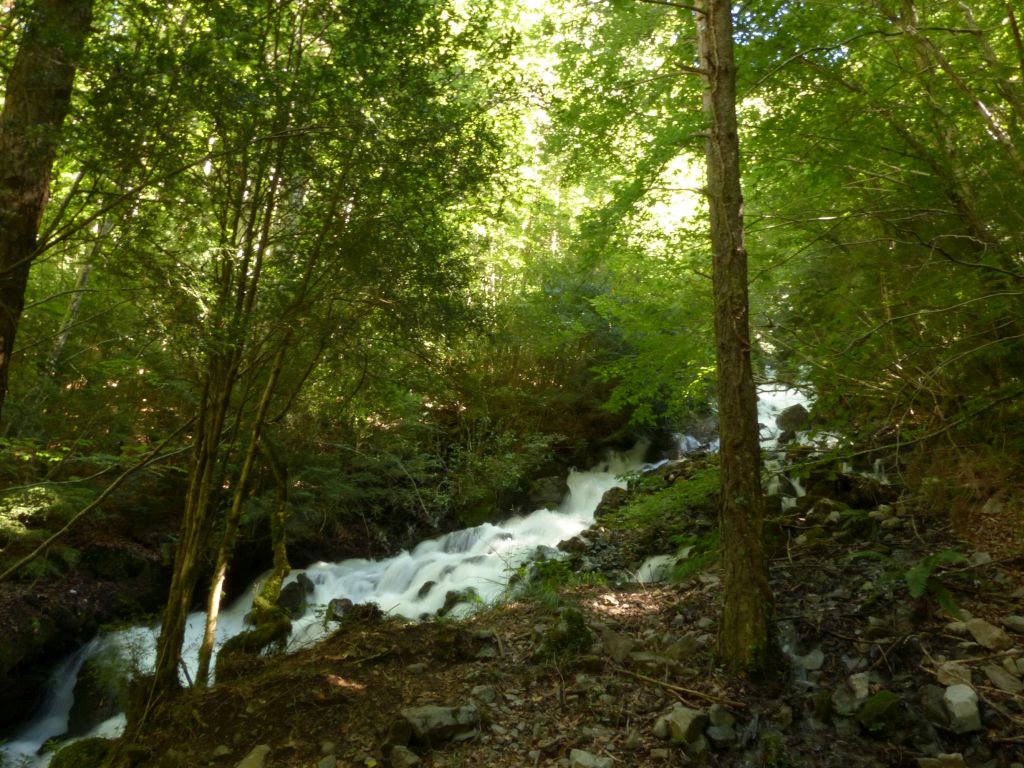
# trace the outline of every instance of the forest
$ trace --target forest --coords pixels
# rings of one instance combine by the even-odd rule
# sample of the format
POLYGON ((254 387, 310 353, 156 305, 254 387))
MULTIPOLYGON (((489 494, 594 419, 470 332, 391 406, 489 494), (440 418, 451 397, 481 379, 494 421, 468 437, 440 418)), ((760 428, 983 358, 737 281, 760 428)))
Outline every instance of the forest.
POLYGON ((1024 7, 1012 0, 0 0, 0 766, 267 766, 799 766, 1020 767, 1024 762, 1024 7), (415 611, 358 590, 323 596, 337 574, 461 555, 465 562, 401 577, 415 611), (146 665, 75 650, 147 624, 155 646, 146 665), (60 685, 68 674, 67 707, 38 741, 28 735, 60 685), (476 585, 444 581, 474 558, 498 568, 476 585), (544 508, 552 538, 508 547, 544 508), (237 635, 223 636, 244 594, 237 635), (316 625, 318 644, 297 640, 316 625))

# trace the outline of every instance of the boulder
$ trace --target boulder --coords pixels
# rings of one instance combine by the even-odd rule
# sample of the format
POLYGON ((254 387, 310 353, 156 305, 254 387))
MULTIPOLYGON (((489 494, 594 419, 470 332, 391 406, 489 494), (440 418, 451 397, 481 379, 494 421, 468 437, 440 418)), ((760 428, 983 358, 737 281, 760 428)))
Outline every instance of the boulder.
POLYGON ((297 579, 287 584, 281 589, 276 605, 291 619, 297 619, 304 615, 308 605, 307 600, 308 596, 313 590, 313 585, 311 581, 304 573, 300 573, 297 579))
POLYGON ((402 709, 399 714, 401 719, 409 724, 412 740, 429 746, 451 740, 462 740, 472 737, 477 733, 480 720, 479 713, 475 705, 470 704, 458 707, 447 707, 431 705, 402 709))
POLYGON ((61 748, 54 756, 49 765, 55 768, 89 768, 102 765, 114 743, 113 740, 95 737, 80 740, 61 748))
POLYGON ((462 590, 450 590, 446 593, 444 604, 438 612, 438 616, 446 616, 458 605, 464 603, 479 603, 480 599, 476 590, 472 586, 462 590))
POLYGON ((342 621, 345 616, 353 607, 353 600, 346 598, 334 598, 328 603, 326 615, 327 620, 332 621, 342 621))
POLYGON ((972 687, 964 684, 955 684, 947 688, 944 694, 943 699, 949 719, 949 726, 952 731, 959 734, 982 730, 978 696, 972 687))
POLYGON ((801 404, 797 403, 782 410, 776 418, 775 422, 778 429, 784 432, 796 432, 805 428, 808 424, 810 415, 806 408, 801 404))
POLYGON ((83 663, 76 678, 73 693, 73 702, 70 712, 65 737, 70 738, 81 737, 88 733, 96 726, 122 711, 120 699, 121 686, 125 684, 129 672, 126 666, 122 669, 118 668, 121 663, 119 659, 102 654, 86 659, 83 663))
POLYGON ((595 520, 599 520, 615 512, 624 506, 628 498, 628 491, 619 487, 613 487, 604 493, 594 513, 595 520))
POLYGON ((657 720, 653 730, 655 736, 676 744, 691 745, 702 737, 703 730, 708 725, 709 717, 705 711, 693 709, 677 704, 674 708, 657 720))
POLYGON ((531 484, 528 497, 528 504, 530 511, 543 508, 552 509, 557 509, 569 491, 565 478, 558 476, 549 476, 538 479, 531 484))

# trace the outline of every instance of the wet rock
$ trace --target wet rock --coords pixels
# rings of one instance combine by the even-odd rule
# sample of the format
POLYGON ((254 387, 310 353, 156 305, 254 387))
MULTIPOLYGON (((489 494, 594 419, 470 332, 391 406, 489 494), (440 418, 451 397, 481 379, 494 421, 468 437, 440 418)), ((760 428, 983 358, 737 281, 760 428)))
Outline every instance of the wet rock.
POLYGON ((288 583, 281 590, 276 604, 290 619, 297 619, 304 615, 308 606, 307 599, 314 589, 313 583, 304 573, 300 573, 295 581, 288 583))
POLYGON ((615 768, 615 761, 609 757, 600 757, 581 749, 573 749, 570 754, 570 768, 615 768))
POLYGON ((1012 694, 1017 694, 1024 691, 1024 684, 1016 677, 1010 674, 1000 666, 990 663, 982 667, 982 671, 993 685, 1003 691, 1012 694))
POLYGON ((655 736, 678 744, 693 745, 701 735, 709 720, 708 714, 701 710, 696 710, 677 704, 674 708, 657 720, 654 727, 655 736))
POLYGON ((949 719, 949 728, 956 733, 966 733, 982 729, 977 693, 970 686, 963 684, 957 684, 948 687, 943 695, 944 702, 949 719))
POLYGON ((437 584, 437 582, 433 580, 428 580, 422 584, 417 593, 417 598, 422 599, 426 597, 437 584))
POLYGON ((391 764, 393 768, 410 768, 422 764, 418 755, 406 747, 400 745, 392 746, 389 756, 391 764))
POLYGON ((776 418, 776 425, 778 429, 784 432, 796 432, 805 428, 809 420, 809 413, 803 405, 798 403, 782 410, 776 418))
POLYGON ((464 603, 474 603, 479 602, 480 598, 476 590, 472 586, 462 590, 450 590, 446 593, 444 603, 442 607, 438 612, 438 616, 446 616, 458 605, 464 603))
POLYGON ((565 478, 558 476, 549 476, 538 479, 531 484, 529 491, 528 504, 530 511, 543 508, 552 509, 557 509, 569 490, 565 478))
POLYGON ((119 688, 126 683, 125 676, 126 672, 118 670, 116 660, 107 658, 102 655, 87 659, 82 665, 73 689, 73 702, 69 715, 66 736, 70 738, 82 736, 90 732, 93 728, 121 711, 121 704, 119 700, 119 688))
POLYGON ((342 621, 345 616, 353 607, 353 600, 346 598, 334 598, 328 602, 327 611, 327 619, 331 621, 342 621))
POLYGON ((462 740, 476 734, 480 719, 478 709, 472 704, 459 707, 448 707, 429 705, 402 709, 399 713, 401 719, 408 723, 411 729, 411 736, 416 742, 431 745, 451 740, 462 740))
POLYGON ((265 744, 254 747, 246 757, 236 764, 236 768, 263 768, 265 764, 267 756, 271 751, 271 747, 265 744))
POLYGON ((1018 634, 1024 634, 1024 616, 1016 615, 1009 615, 1001 618, 1000 623, 1005 627, 1011 631, 1018 634))
POLYGON ((982 619, 974 618, 966 622, 968 631, 980 645, 990 650, 1004 650, 1013 646, 1013 642, 1004 631, 982 619))
POLYGON ((604 493, 594 513, 594 518, 598 521, 622 508, 625 504, 629 495, 625 489, 617 487, 613 487, 604 493))

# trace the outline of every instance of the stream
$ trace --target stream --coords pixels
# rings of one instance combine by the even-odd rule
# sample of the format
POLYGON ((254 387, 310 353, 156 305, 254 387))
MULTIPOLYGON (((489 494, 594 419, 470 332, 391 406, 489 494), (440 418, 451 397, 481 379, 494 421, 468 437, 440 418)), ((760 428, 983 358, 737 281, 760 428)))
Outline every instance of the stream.
MULTIPOLYGON (((519 566, 592 525, 594 512, 604 493, 612 487, 625 487, 624 475, 643 469, 642 458, 646 445, 640 444, 627 453, 613 456, 588 472, 572 471, 566 481, 570 491, 557 509, 542 509, 495 524, 485 524, 424 541, 411 550, 383 560, 351 559, 336 563, 321 562, 291 572, 284 585, 306 577, 312 585, 305 614, 293 621, 289 651, 313 644, 334 629, 324 618, 332 599, 348 599, 354 604, 376 602, 385 613, 417 620, 435 615, 443 607, 447 593, 474 589, 479 604, 492 604, 505 594, 509 579, 519 566)), ((66 735, 73 716, 75 683, 85 662, 98 663, 102 669, 128 669, 140 674, 153 670, 159 624, 133 626, 102 634, 59 663, 52 673, 46 700, 30 721, 0 747, 0 766, 46 767, 53 752, 38 753, 46 742, 66 735)), ((245 629, 245 621, 259 582, 252 584, 221 613, 218 623, 217 646, 245 629)), ((182 656, 189 671, 194 672, 204 626, 205 612, 193 612, 188 619, 182 656)), ((124 714, 117 713, 75 737, 116 737, 125 726, 124 714)), ((474 610, 471 603, 460 603, 448 615, 458 615, 474 610)))
MULTIPOLYGON (((641 463, 646 444, 641 443, 625 454, 615 455, 588 471, 572 471, 567 479, 569 492, 557 509, 539 509, 527 515, 513 517, 498 525, 484 524, 422 542, 413 549, 383 560, 351 559, 335 563, 320 562, 291 572, 284 586, 302 579, 308 590, 306 613, 293 621, 289 651, 316 643, 334 628, 325 618, 331 600, 349 600, 354 604, 374 602, 386 613, 416 620, 437 615, 451 592, 475 591, 477 604, 492 604, 507 594, 508 581, 522 563, 545 557, 560 542, 578 535, 593 523, 595 511, 604 493, 612 487, 625 487, 625 474, 657 467, 641 463)), ((54 751, 39 752, 49 740, 69 740, 69 723, 74 723, 74 692, 79 673, 86 662, 117 675, 148 673, 154 666, 159 624, 133 626, 101 634, 58 664, 52 673, 46 699, 31 720, 0 746, 0 767, 45 768, 54 751)), ((759 387, 759 416, 762 444, 767 451, 778 451, 775 418, 784 409, 797 403, 807 404, 808 398, 796 390, 769 385, 759 387)), ((258 579, 221 612, 218 623, 217 647, 246 628, 246 619, 259 583, 258 579)), ((206 614, 200 610, 189 615, 181 658, 190 673, 195 670, 206 614)), ((125 715, 116 712, 98 724, 75 730, 74 738, 118 736, 125 726, 125 715)), ((672 556, 660 555, 643 564, 637 575, 639 581, 655 581, 672 556)), ((717 440, 703 446, 691 436, 679 435, 679 451, 717 450, 717 440)), ((457 604, 448 615, 463 615, 474 610, 473 602, 457 604)), ((774 482, 783 465, 769 458, 766 464, 774 482)))

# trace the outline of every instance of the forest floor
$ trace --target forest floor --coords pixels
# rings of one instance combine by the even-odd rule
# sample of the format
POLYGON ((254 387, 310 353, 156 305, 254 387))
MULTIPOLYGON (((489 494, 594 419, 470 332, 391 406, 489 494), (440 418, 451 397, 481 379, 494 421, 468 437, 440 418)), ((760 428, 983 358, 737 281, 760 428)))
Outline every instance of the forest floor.
MULTIPOLYGON (((779 666, 767 681, 754 683, 727 674, 717 666, 713 652, 722 587, 713 559, 676 583, 653 585, 601 583, 600 573, 615 574, 614 564, 636 567, 637 542, 651 542, 651 532, 597 526, 574 549, 568 572, 599 567, 584 578, 576 572, 559 584, 536 577, 516 600, 479 610, 468 619, 414 623, 349 616, 332 636, 310 650, 246 660, 236 680, 181 697, 151 721, 143 738, 123 752, 138 765, 249 768, 391 766, 522 768, 526 766, 662 766, 700 764, 730 766, 981 766, 1000 768, 1024 764, 1024 522, 1019 511, 1004 509, 989 522, 981 511, 960 536, 933 509, 909 499, 857 509, 820 497, 773 518, 771 582, 774 593, 779 666)), ((708 505, 684 511, 682 523, 710 523, 708 505)))

